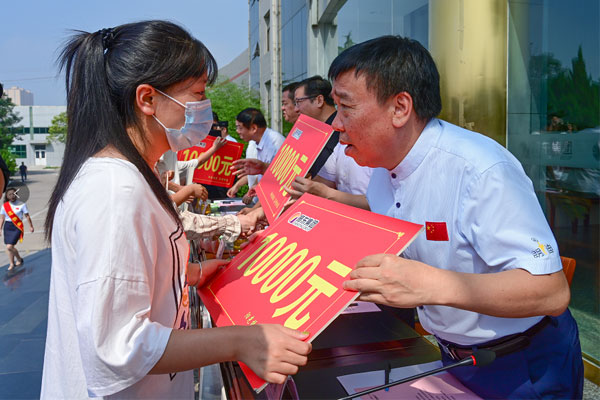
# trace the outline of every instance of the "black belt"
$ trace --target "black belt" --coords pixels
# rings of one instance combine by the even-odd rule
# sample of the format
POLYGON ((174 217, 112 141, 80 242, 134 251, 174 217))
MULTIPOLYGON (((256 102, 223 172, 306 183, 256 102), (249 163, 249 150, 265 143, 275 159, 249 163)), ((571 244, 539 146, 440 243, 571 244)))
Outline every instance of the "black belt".
POLYGON ((524 349, 529 346, 532 338, 549 324, 552 320, 549 316, 545 316, 542 320, 524 332, 510 335, 488 342, 483 345, 479 345, 463 346, 445 342, 439 339, 437 340, 441 349, 453 360, 461 360, 472 355, 475 349, 485 349, 495 352, 496 357, 501 357, 524 349))

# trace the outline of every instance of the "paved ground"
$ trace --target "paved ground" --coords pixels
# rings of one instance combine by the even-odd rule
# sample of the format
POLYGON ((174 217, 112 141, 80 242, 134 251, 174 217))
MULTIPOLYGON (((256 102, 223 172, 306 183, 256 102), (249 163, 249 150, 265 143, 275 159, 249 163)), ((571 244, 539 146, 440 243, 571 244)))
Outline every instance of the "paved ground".
MULTIPOLYGON (((48 293, 50 278, 51 253, 44 240, 43 224, 46 216, 47 202, 57 178, 57 170, 30 170, 27 185, 31 195, 27 203, 36 231, 32 234, 26 234, 24 242, 17 245, 26 263, 13 275, 6 274, 8 259, 4 251, 0 255, 0 278, 3 283, 0 287, 0 399, 39 399, 47 321, 48 293)), ((221 397, 214 387, 218 377, 206 370, 201 399, 217 399, 221 397)), ((584 399, 600 399, 600 388, 586 380, 584 391, 584 399)), ((14 185, 19 187, 20 183, 14 185)))

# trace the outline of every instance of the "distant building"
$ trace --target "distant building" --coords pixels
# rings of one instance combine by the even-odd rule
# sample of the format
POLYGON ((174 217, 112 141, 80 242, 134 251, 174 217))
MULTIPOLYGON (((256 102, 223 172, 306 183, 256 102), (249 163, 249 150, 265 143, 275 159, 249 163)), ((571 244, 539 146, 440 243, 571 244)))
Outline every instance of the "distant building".
POLYGON ((228 64, 219 69, 219 77, 222 79, 226 79, 227 82, 232 82, 242 86, 248 87, 249 83, 249 58, 248 49, 246 49, 232 61, 228 64))
POLYGON ((3 89, 8 98, 9 97, 14 104, 18 106, 34 106, 34 98, 33 93, 29 91, 19 87, 14 86, 7 89, 3 89))
POLYGON ((48 166, 57 167, 62 165, 65 145, 57 142, 47 143, 47 138, 50 126, 54 117, 59 114, 66 111, 66 106, 16 106, 13 111, 23 119, 16 126, 12 127, 12 132, 17 134, 10 147, 11 151, 15 156, 18 166, 22 162, 29 166, 48 166))

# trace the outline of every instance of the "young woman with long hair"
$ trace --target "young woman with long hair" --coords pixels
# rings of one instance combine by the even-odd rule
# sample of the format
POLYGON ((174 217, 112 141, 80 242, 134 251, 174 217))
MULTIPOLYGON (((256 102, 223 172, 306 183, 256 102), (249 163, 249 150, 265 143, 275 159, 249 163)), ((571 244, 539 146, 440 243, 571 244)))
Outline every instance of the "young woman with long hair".
POLYGON ((308 335, 276 325, 261 325, 189 330, 188 285, 202 285, 224 261, 204 262, 202 267, 188 262, 188 247, 177 212, 154 171, 154 166, 161 155, 170 148, 175 151, 199 143, 213 125, 210 105, 205 96, 205 86, 216 78, 217 64, 205 46, 177 25, 162 21, 145 21, 102 30, 94 33, 80 32, 72 37, 61 52, 60 65, 66 74, 68 129, 64 160, 58 181, 50 200, 45 229, 52 245, 52 266, 47 337, 42 385, 42 398, 82 398, 99 396, 169 398, 193 398, 193 369, 204 365, 231 360, 243 361, 266 381, 279 383, 305 363, 311 345, 302 341, 308 335))

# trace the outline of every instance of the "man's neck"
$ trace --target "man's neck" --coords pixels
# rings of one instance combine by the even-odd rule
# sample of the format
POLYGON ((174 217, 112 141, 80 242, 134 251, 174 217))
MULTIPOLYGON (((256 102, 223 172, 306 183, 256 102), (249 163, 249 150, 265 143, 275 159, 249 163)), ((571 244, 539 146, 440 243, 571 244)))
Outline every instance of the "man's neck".
POLYGON ((260 143, 261 140, 266 130, 266 128, 258 128, 258 129, 252 140, 254 140, 257 144, 260 143))
POLYGON ((335 107, 325 104, 323 108, 321 109, 321 113, 317 119, 322 122, 326 122, 331 115, 336 111, 335 107))

